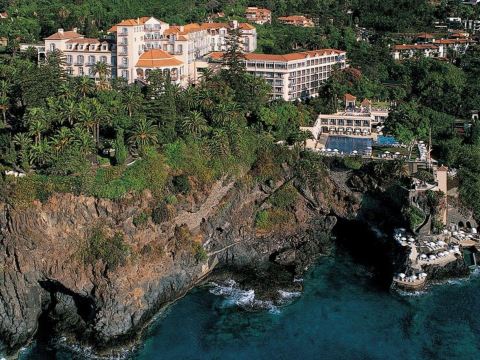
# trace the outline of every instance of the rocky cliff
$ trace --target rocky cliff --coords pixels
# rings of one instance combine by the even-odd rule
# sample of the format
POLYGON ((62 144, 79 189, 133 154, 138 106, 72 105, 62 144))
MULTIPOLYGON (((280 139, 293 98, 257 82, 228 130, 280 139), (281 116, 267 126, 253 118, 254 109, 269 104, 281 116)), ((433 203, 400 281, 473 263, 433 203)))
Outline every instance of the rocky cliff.
POLYGON ((139 215, 150 213, 156 202, 149 193, 115 202, 70 194, 55 194, 43 203, 37 202, 27 207, 18 208, 0 203, 0 337, 12 352, 43 332, 47 323, 59 333, 69 336, 76 342, 93 344, 99 349, 106 349, 133 339, 161 307, 181 296, 215 268, 229 267, 235 269, 264 267, 274 263, 299 271, 327 246, 325 240, 336 222, 336 216, 348 217, 356 211, 357 203, 328 178, 322 179, 322 188, 314 190, 287 175, 284 180, 268 186, 255 184, 247 175, 236 181, 223 180, 216 183, 209 191, 197 194, 182 204, 171 206, 163 221, 153 222, 150 217, 139 225, 135 220, 139 215), (255 225, 255 217, 259 209, 269 209, 268 199, 287 184, 292 185, 298 193, 294 204, 288 208, 289 221, 260 231, 255 225), (109 242, 120 236, 126 256, 114 266, 100 256, 88 256, 92 246, 92 229, 100 229, 109 242))

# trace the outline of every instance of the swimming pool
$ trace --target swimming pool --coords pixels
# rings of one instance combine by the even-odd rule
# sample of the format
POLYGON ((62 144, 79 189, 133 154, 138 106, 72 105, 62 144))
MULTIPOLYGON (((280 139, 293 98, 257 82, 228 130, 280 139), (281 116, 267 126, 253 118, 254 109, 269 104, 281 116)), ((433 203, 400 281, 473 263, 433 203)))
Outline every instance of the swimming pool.
POLYGON ((327 140, 325 148, 333 150, 336 149, 340 152, 349 154, 356 150, 360 155, 361 154, 371 151, 372 143, 372 139, 368 138, 359 138, 340 136, 329 136, 327 140))
POLYGON ((398 141, 392 136, 378 136, 376 143, 380 146, 388 146, 397 145, 398 143, 398 141))

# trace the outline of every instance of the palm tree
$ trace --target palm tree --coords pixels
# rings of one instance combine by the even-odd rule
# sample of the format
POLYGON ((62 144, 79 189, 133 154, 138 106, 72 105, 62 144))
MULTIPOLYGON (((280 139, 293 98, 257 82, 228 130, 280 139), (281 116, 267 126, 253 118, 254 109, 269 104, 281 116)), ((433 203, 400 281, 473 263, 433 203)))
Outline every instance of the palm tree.
POLYGON ((197 91, 194 87, 190 86, 182 93, 183 102, 185 105, 186 111, 190 111, 195 108, 196 108, 197 102, 197 91))
POLYGON ((134 145, 141 151, 143 150, 145 146, 154 145, 158 143, 158 127, 148 120, 142 117, 135 125, 131 132, 128 140, 129 144, 134 145))
POLYGON ((93 99, 91 103, 92 105, 92 120, 94 125, 93 130, 93 135, 98 148, 100 141, 100 124, 106 123, 111 119, 110 114, 107 110, 97 99, 93 99))
POLYGON ((1 80, 0 83, 0 108, 2 112, 3 123, 5 126, 6 122, 6 114, 8 110, 9 106, 9 100, 8 93, 10 85, 9 84, 6 80, 1 80))
POLYGON ((183 121, 182 127, 186 135, 191 135, 194 137, 200 137, 204 133, 208 131, 208 126, 207 122, 201 113, 197 111, 192 111, 183 121))
POLYGON ((78 104, 75 100, 71 99, 66 99, 63 103, 61 107, 61 112, 63 119, 67 121, 72 127, 74 123, 78 116, 78 104))
POLYGON ((26 160, 28 160, 28 156, 29 150, 32 144, 32 140, 29 135, 30 134, 24 133, 17 133, 13 138, 13 143, 19 147, 19 151, 20 159, 23 163, 26 160))
POLYGON ((223 129, 214 129, 211 143, 213 148, 212 147, 212 152, 217 155, 224 157, 228 156, 230 153, 230 145, 228 136, 227 132, 223 129))
POLYGON ((35 107, 29 109, 26 115, 26 122, 29 130, 29 134, 35 137, 35 144, 38 145, 41 140, 42 133, 46 131, 48 127, 47 124, 46 114, 44 108, 35 107))
POLYGON ((72 132, 69 128, 63 127, 62 126, 57 132, 51 141, 51 145, 54 150, 56 155, 57 155, 62 151, 71 143, 72 139, 72 132))
POLYGON ((92 137, 88 132, 81 128, 78 127, 73 129, 72 133, 73 139, 73 143, 84 156, 86 156, 91 152, 92 152, 95 146, 94 147, 94 142, 92 137))
POLYGON ((123 102, 126 109, 129 117, 132 117, 135 112, 142 106, 142 102, 143 98, 137 86, 131 86, 123 95, 123 102))
POLYGON ((110 68, 108 64, 102 61, 96 63, 93 68, 94 74, 98 74, 99 78, 99 81, 98 88, 104 90, 109 88, 109 84, 107 78, 110 76, 111 72, 110 68))
POLYGON ((32 145, 30 149, 29 155, 30 163, 42 166, 47 162, 50 157, 50 152, 51 148, 46 140, 42 140, 37 144, 32 145))
POLYGON ((80 77, 77 83, 76 90, 83 98, 92 93, 94 89, 94 82, 89 78, 85 76, 81 77, 80 77))
POLYGON ((212 115, 212 120, 214 121, 215 125, 223 127, 226 125, 230 117, 230 110, 227 104, 223 103, 220 103, 215 109, 212 115))
POLYGON ((95 136, 95 125, 94 115, 91 107, 89 103, 88 103, 84 101, 79 103, 78 108, 78 118, 79 122, 78 125, 82 127, 91 133, 93 139, 95 136))
POLYGON ((212 68, 206 68, 202 70, 201 77, 201 82, 204 83, 208 82, 212 80, 215 74, 212 68))

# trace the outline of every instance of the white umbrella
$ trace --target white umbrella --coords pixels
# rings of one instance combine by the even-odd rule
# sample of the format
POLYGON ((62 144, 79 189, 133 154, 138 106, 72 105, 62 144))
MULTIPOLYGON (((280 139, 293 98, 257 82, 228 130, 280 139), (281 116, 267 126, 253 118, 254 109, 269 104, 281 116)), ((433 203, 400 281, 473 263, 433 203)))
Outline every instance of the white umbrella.
POLYGON ((388 151, 383 152, 386 154, 390 154, 390 152, 388 151))
POLYGON ((412 280, 416 280, 417 278, 417 276, 413 275, 411 277, 412 280))
POLYGON ((356 150, 355 150, 351 153, 356 154, 359 152, 356 150))
POLYGON ((429 259, 432 260, 436 259, 436 256, 435 255, 431 255, 430 254, 429 259))
POLYGON ((395 155, 400 155, 400 152, 395 152, 395 155))
POLYGON ((332 150, 337 153, 338 152, 340 151, 337 149, 332 150))
POLYGON ((403 279, 407 276, 403 273, 400 273, 398 276, 402 279, 403 279))
POLYGON ((402 237, 401 239, 402 241, 406 241, 408 239, 406 237, 402 237))
POLYGON ((423 277, 427 277, 427 275, 428 274, 424 273, 419 274, 423 277))
POLYGON ((419 257, 421 257, 421 259, 427 259, 427 255, 425 254, 423 254, 419 257))

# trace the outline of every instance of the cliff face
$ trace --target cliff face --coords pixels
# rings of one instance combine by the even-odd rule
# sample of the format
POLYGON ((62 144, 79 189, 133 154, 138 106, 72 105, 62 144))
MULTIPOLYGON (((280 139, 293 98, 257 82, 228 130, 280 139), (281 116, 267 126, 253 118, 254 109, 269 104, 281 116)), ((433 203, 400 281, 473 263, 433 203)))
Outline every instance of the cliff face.
POLYGON ((25 344, 36 335, 47 318, 59 332, 73 336, 77 342, 95 343, 99 347, 108 347, 132 338, 160 307, 178 298, 213 269, 225 266, 233 268, 266 266, 271 262, 300 269, 323 249, 325 236, 337 222, 332 213, 346 218, 356 211, 356 204, 327 178, 323 190, 315 192, 295 184, 300 194, 290 212, 294 221, 263 232, 255 228, 255 214, 259 208, 269 207, 266 201, 283 183, 266 188, 245 185, 245 182, 218 182, 206 193, 197 196, 186 206, 177 206, 175 215, 159 225, 149 220, 141 226, 133 224, 135 216, 152 208, 153 199, 148 193, 116 202, 68 194, 56 194, 45 203, 38 202, 27 208, 19 209, 0 203, 0 325, 0 337, 11 351, 25 344), (116 267, 110 267, 101 259, 86 263, 84 254, 89 245, 86 241, 95 227, 102 227, 107 235, 121 234, 129 250, 128 259, 116 267), (194 253, 200 243, 207 255, 199 257, 194 253))

